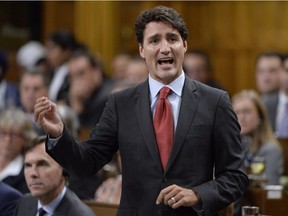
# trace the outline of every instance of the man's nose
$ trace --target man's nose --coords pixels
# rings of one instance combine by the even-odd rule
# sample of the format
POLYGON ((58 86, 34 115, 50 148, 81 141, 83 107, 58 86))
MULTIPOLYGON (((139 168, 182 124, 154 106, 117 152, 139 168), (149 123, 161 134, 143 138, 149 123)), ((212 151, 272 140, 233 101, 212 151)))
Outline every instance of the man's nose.
POLYGON ((168 54, 171 50, 170 44, 167 42, 169 41, 163 40, 161 44, 160 50, 161 48, 161 53, 166 54, 168 54))

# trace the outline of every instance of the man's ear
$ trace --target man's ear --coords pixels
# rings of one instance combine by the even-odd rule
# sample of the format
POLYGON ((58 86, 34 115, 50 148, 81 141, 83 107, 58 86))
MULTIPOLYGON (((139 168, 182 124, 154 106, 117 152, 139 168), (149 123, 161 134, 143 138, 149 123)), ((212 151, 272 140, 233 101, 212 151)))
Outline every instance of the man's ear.
POLYGON ((145 59, 145 56, 143 47, 141 43, 138 43, 139 49, 139 53, 142 58, 145 59))
POLYGON ((186 52, 188 48, 188 44, 186 40, 185 39, 183 43, 185 51, 186 52))

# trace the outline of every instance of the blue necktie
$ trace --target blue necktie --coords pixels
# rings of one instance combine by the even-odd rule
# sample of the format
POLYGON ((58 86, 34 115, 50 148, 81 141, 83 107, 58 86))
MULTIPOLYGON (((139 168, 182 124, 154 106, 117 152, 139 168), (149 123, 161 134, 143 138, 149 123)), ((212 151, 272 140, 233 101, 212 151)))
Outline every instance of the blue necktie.
POLYGON ((40 208, 39 211, 39 216, 45 216, 46 212, 43 208, 40 208))

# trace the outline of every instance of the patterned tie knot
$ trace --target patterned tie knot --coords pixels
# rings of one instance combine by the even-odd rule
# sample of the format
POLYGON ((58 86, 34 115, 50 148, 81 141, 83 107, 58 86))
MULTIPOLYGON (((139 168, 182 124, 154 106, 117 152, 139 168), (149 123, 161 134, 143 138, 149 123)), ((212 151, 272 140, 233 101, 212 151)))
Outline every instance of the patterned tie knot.
POLYGON ((161 98, 162 99, 166 99, 171 91, 171 89, 169 87, 165 86, 160 90, 159 100, 161 98))

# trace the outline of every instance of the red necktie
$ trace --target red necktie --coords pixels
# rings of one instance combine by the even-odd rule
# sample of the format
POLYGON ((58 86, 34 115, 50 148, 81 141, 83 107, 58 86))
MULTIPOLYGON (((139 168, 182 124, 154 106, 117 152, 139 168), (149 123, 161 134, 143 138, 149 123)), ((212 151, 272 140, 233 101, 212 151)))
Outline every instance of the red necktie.
POLYGON ((160 91, 160 93, 158 101, 156 107, 154 118, 154 128, 160 156, 163 168, 165 169, 172 147, 174 134, 173 121, 173 115, 171 107, 169 102, 167 98, 171 90, 167 87, 163 87, 160 91))

